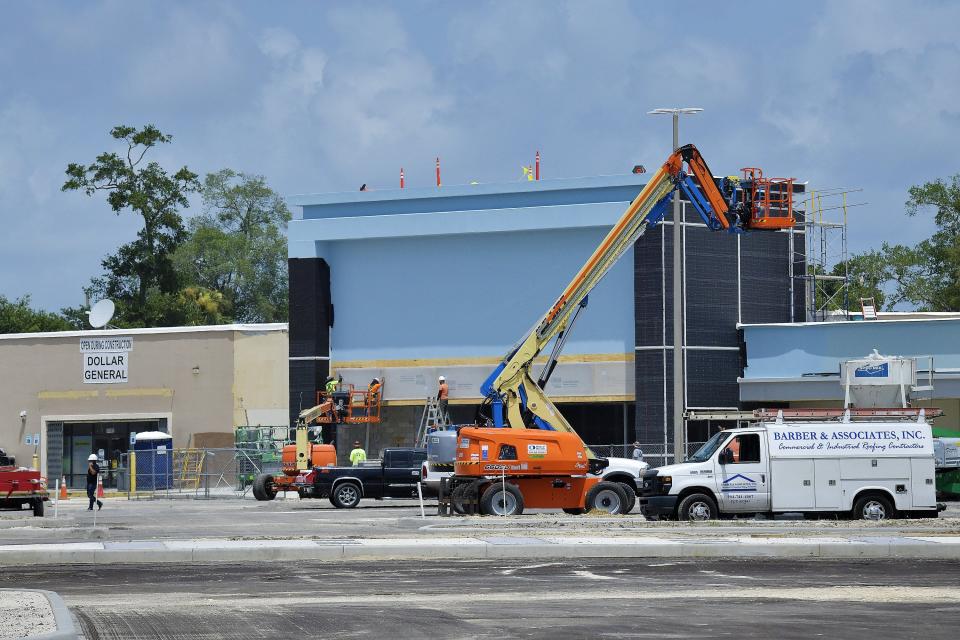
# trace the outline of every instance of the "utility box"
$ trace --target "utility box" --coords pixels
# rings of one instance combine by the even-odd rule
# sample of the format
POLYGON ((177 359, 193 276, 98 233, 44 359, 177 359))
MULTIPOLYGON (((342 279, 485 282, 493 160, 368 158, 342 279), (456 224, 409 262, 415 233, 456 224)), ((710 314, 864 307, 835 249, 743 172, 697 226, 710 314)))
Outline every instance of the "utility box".
POLYGON ((848 360, 841 363, 840 370, 841 383, 845 389, 845 406, 852 406, 860 408, 893 407, 906 407, 917 384, 917 368, 916 359, 896 356, 883 356, 875 350, 865 358, 848 360))

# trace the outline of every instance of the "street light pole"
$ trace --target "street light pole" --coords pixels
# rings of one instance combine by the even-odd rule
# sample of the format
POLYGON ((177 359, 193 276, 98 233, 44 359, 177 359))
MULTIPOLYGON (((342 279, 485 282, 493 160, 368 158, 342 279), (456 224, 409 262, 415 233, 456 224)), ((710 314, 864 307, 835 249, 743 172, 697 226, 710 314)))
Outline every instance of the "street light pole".
MULTIPOLYGON (((682 281, 683 254, 682 231, 682 209, 679 193, 675 192, 673 196, 673 271, 672 276, 673 306, 673 421, 674 443, 674 461, 679 464, 684 458, 686 436, 684 418, 685 404, 684 337, 684 311, 682 281)), ((679 118, 681 114, 691 115, 703 111, 702 108, 688 107, 686 108, 659 108, 647 113, 653 115, 668 114, 672 116, 673 128, 673 150, 679 149, 679 118)))

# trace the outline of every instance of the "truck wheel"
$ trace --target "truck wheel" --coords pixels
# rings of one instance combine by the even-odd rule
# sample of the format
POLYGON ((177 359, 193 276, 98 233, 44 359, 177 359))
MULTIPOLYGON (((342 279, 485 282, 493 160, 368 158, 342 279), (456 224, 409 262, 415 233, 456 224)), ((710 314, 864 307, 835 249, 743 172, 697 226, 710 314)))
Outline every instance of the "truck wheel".
POLYGON ((716 519, 719 515, 717 506, 713 498, 705 494, 699 493, 695 493, 687 496, 680 502, 678 509, 678 520, 683 521, 703 521, 716 519))
POLYGON ((855 503, 853 509, 853 516, 855 519, 872 520, 883 520, 890 519, 895 517, 895 510, 889 499, 884 496, 877 494, 869 494, 858 498, 855 503))
POLYGON ((598 483, 588 491, 585 501, 586 511, 599 510, 612 515, 622 514, 628 499, 619 483, 602 481, 598 483))
POLYGON ((331 503, 337 508, 354 508, 359 504, 361 497, 361 489, 355 482, 343 482, 335 487, 330 496, 331 503))
POLYGON ((624 510, 620 513, 627 514, 633 511, 636 504, 636 492, 635 488, 626 483, 619 483, 624 492, 627 501, 624 506, 624 510))
POLYGON ((38 517, 44 517, 44 502, 42 498, 37 498, 33 500, 32 508, 33 516, 38 517))
POLYGON ((523 497, 518 487, 513 484, 492 482, 483 493, 480 503, 480 512, 485 515, 511 516, 522 514, 524 509, 523 497))
POLYGON ((276 493, 273 476, 270 474, 259 474, 254 480, 252 488, 252 492, 256 500, 261 501, 268 501, 272 500, 276 497, 276 493))

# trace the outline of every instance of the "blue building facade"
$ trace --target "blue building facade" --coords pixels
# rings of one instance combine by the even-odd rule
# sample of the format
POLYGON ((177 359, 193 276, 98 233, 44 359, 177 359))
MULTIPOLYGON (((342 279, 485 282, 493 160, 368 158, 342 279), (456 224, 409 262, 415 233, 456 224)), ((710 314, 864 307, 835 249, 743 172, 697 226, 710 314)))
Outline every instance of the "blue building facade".
MULTIPOLYGON (((577 179, 296 196, 287 199, 304 213, 289 226, 291 312, 290 329, 291 412, 307 404, 329 371, 363 387, 375 376, 383 377, 386 407, 420 407, 436 390, 436 377, 443 374, 450 385, 451 401, 463 420, 471 419, 481 383, 507 351, 549 307, 643 186, 644 176, 634 174, 577 179)), ((546 390, 588 442, 664 442, 671 436, 669 395, 670 251, 669 223, 641 238, 592 293, 546 390)), ((740 356, 737 321, 787 321, 792 320, 787 233, 775 241, 709 233, 691 211, 684 224, 686 253, 690 399, 719 407, 736 408, 740 356)))

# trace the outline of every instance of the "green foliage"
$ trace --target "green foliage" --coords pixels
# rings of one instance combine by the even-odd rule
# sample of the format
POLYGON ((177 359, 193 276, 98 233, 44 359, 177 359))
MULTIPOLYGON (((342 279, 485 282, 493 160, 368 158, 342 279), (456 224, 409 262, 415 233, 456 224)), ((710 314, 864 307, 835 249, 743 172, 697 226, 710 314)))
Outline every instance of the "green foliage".
POLYGON ((127 326, 157 326, 177 324, 170 305, 161 302, 163 296, 175 296, 179 291, 179 278, 172 264, 172 254, 186 238, 186 231, 179 210, 189 205, 188 195, 201 189, 197 175, 183 167, 171 175, 156 162, 143 163, 146 154, 154 145, 171 143, 172 136, 164 134, 151 124, 139 130, 128 126, 115 126, 109 134, 126 145, 124 156, 114 152, 103 152, 89 165, 70 163, 66 169, 67 179, 62 187, 62 191, 79 190, 91 196, 100 191, 107 192, 107 202, 116 214, 129 210, 142 217, 143 225, 135 241, 122 245, 115 254, 104 259, 105 276, 94 279, 88 291, 98 297, 110 297, 118 305, 114 323, 127 326))
POLYGON ((74 328, 68 320, 56 314, 30 308, 30 296, 24 296, 14 301, 10 301, 0 294, 0 334, 21 333, 26 333, 69 330, 74 328))
POLYGON ((875 297, 879 308, 884 302, 887 310, 899 305, 908 305, 920 311, 960 311, 960 173, 946 180, 940 179, 910 188, 906 208, 907 215, 913 217, 932 209, 937 230, 932 237, 912 246, 884 243, 879 251, 871 251, 851 257, 851 304, 860 297, 875 297), (884 289, 891 291, 887 296, 884 289))
POLYGON ((267 186, 264 178, 226 169, 206 176, 203 193, 204 213, 190 220, 189 237, 174 254, 175 268, 184 280, 207 290, 220 292, 235 321, 246 322, 274 322, 287 320, 287 277, 286 244, 283 232, 291 216, 282 198, 267 186))

